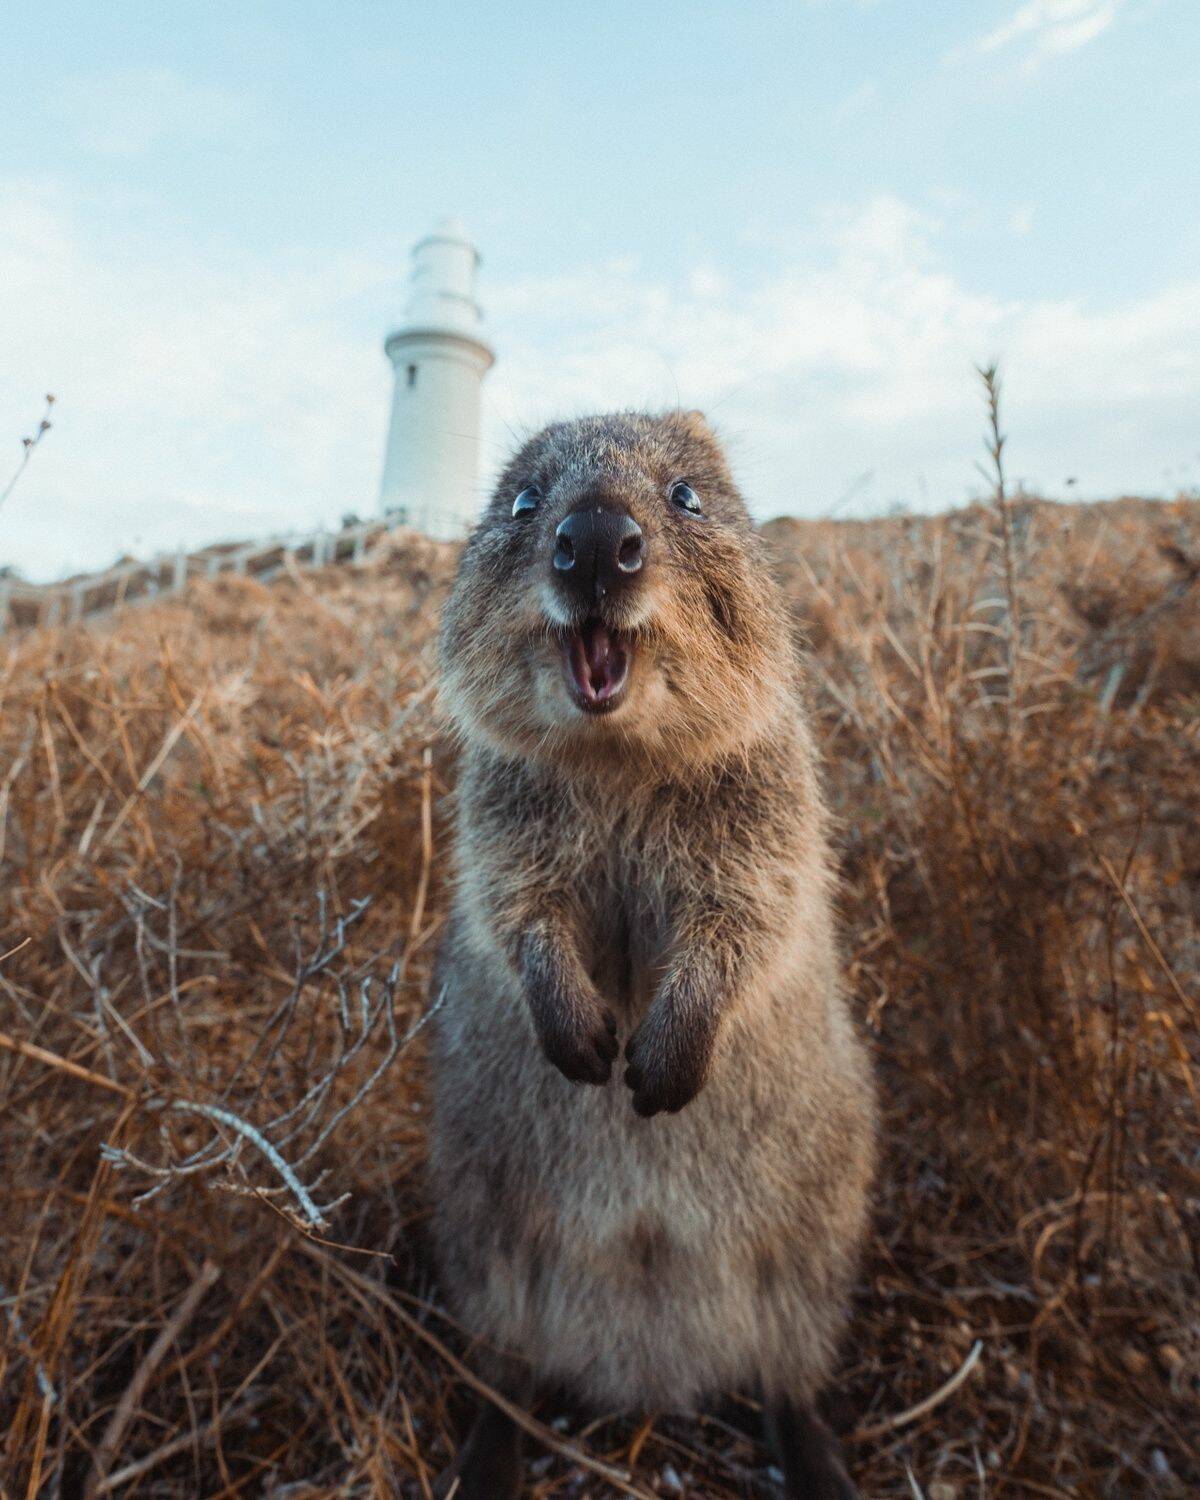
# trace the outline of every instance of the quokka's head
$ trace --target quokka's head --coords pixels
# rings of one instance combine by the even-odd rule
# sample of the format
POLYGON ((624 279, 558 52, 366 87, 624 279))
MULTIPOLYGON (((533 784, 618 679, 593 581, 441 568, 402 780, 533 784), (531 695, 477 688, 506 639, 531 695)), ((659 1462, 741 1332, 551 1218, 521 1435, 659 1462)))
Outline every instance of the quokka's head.
POLYGON ((699 412, 676 412, 655 416, 624 412, 553 424, 526 442, 509 462, 465 551, 444 617, 441 641, 443 700, 462 733, 481 736, 502 752, 556 760, 697 766, 751 743, 766 730, 792 692, 795 667, 784 610, 761 543, 714 434, 699 412))

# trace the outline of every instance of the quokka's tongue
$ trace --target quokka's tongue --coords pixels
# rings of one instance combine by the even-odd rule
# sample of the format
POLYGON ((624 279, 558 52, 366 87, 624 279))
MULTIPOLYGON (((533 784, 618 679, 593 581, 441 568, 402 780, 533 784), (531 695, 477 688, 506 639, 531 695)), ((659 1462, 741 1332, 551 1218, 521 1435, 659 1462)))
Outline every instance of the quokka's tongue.
POLYGON ((603 681, 608 675, 609 663, 613 645, 609 632, 603 623, 596 621, 585 626, 583 633, 584 648, 590 676, 594 687, 599 690, 603 681))
POLYGON ((596 708, 604 705, 623 687, 628 671, 629 655, 628 646, 599 620, 591 620, 567 640, 564 652, 565 662, 570 679, 584 707, 596 708))

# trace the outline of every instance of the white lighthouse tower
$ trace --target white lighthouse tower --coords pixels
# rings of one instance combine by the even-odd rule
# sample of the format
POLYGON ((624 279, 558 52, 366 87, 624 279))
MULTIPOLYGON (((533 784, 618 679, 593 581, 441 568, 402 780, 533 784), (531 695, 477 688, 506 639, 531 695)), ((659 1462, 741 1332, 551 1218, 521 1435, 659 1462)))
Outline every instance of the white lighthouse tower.
POLYGON ((410 292, 402 325, 386 339, 384 348, 395 370, 394 392, 382 483, 382 505, 386 511, 400 511, 407 523, 434 537, 450 538, 462 535, 476 517, 482 379, 494 361, 494 353, 482 335, 482 313, 475 299, 475 277, 480 258, 459 220, 446 217, 414 247, 410 292))

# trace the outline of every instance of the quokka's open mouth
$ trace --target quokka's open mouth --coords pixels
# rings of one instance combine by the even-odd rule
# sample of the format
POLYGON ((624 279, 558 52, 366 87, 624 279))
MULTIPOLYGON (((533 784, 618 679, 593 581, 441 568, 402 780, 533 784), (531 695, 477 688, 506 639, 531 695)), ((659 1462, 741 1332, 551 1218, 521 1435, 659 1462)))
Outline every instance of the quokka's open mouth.
POLYGON ((594 618, 589 620, 579 629, 565 634, 562 643, 563 664, 568 687, 577 706, 586 713, 597 714, 613 711, 622 699, 628 680, 633 648, 631 638, 594 618))

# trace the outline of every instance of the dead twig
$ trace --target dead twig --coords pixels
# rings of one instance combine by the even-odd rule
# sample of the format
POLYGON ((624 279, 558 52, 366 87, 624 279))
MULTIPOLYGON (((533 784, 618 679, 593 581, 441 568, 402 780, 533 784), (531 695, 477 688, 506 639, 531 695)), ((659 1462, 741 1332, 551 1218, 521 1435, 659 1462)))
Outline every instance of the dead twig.
POLYGON ((48 1065, 94 1086, 119 1095, 128 1100, 135 1100, 137 1096, 134 1091, 115 1081, 60 1056, 49 1050, 0 1031, 0 1047, 48 1065))
POLYGON ((89 1491, 90 1500, 98 1500, 102 1496, 122 1487, 162 1464, 180 1452, 198 1447, 220 1432, 225 1425, 248 1416, 262 1403, 262 1395, 253 1392, 249 1397, 194 1429, 189 1429, 140 1458, 110 1473, 89 1491))
MULTIPOLYGON (((234 1069, 219 1101, 209 1101, 162 1091, 142 1103, 145 1113, 200 1118, 216 1128, 212 1139, 184 1156, 153 1164, 126 1147, 101 1146, 102 1158, 120 1170, 131 1169, 154 1181, 132 1201, 139 1206, 187 1178, 225 1175, 213 1185, 262 1197, 281 1191, 289 1193, 302 1226, 322 1230, 348 1194, 320 1203, 315 1196, 324 1174, 306 1183, 299 1171, 316 1156, 342 1122, 357 1109, 439 1009, 445 994, 439 994, 401 1037, 395 1024, 395 1006, 405 960, 394 962, 382 984, 369 974, 352 977, 333 967, 345 950, 348 928, 365 914, 369 902, 358 902, 328 930, 324 892, 318 894, 320 934, 315 950, 307 959, 297 952, 295 981, 287 997, 270 1018, 247 1058, 234 1069), (332 983, 337 1044, 325 1066, 317 1067, 314 1051, 321 1011, 315 1010, 305 1073, 317 1075, 296 1101, 282 1108, 266 1106, 265 1086, 310 985, 322 976, 332 983), (339 1105, 333 1106, 335 1086, 349 1078, 368 1048, 380 1040, 384 1045, 380 1056, 339 1105), (248 1176, 243 1149, 247 1145, 259 1154, 280 1181, 281 1187, 263 1188, 248 1176), (229 1099, 234 1086, 257 1054, 259 1060, 237 1109, 229 1099)), ((165 946, 174 993, 179 989, 173 964, 179 948, 174 896, 165 903, 169 936, 165 946)), ((150 932, 144 920, 147 909, 157 904, 140 892, 134 908, 138 920, 139 954, 150 932)), ((147 993, 152 989, 148 975, 142 976, 147 993)))
POLYGON ((981 1358, 983 1347, 983 1340, 976 1340, 960 1367, 942 1386, 918 1403, 880 1422, 857 1428, 849 1436, 849 1441, 856 1442, 873 1441, 897 1429, 910 1424, 927 1415, 949 1398, 970 1376, 981 1358))
POLYGON ((98 1446, 85 1492, 87 1500, 94 1500, 110 1469, 127 1429, 136 1416, 143 1397, 162 1361, 190 1322, 208 1290, 221 1278, 221 1268, 215 1261, 206 1260, 197 1276, 151 1345, 117 1404, 98 1446))
POLYGON ((55 396, 48 393, 45 397, 45 409, 34 435, 22 438, 23 454, 17 468, 0 494, 0 507, 8 500, 25 470, 35 450, 40 444, 44 436, 51 428, 50 414, 55 402, 55 396))
POLYGON ((988 422, 985 444, 992 466, 991 473, 978 466, 993 488, 993 503, 999 520, 1005 595, 1004 629, 1006 648, 1005 676, 1007 681, 1006 725, 1011 749, 1021 731, 1020 694, 1021 623, 1016 581, 1015 550, 1010 500, 1008 496, 1003 454, 1007 439, 1000 428, 1000 405, 1001 385, 997 363, 976 369, 985 388, 988 422))

